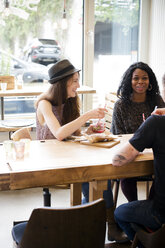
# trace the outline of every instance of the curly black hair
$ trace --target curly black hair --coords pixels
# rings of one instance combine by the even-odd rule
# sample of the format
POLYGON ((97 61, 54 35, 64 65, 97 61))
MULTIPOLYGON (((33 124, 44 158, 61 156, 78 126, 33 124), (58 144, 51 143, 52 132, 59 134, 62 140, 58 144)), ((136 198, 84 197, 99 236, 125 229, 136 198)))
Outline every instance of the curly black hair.
POLYGON ((147 90, 147 100, 151 102, 154 101, 155 103, 156 99, 156 96, 161 94, 159 89, 158 82, 154 73, 150 67, 145 63, 141 62, 137 62, 133 64, 126 70, 126 71, 123 76, 118 89, 117 92, 117 96, 121 99, 126 103, 130 103, 131 101, 131 95, 133 91, 132 86, 132 76, 133 72, 137 69, 140 69, 146 71, 149 77, 149 83, 151 90, 147 90))

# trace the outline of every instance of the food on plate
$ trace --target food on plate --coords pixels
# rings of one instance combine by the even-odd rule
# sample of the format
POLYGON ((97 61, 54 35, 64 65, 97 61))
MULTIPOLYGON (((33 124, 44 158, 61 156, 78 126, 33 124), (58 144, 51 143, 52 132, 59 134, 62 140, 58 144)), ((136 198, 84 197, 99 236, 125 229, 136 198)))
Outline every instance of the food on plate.
POLYGON ((115 136, 111 134, 99 133, 94 133, 96 134, 91 134, 89 135, 85 134, 86 139, 91 143, 103 142, 108 141, 112 141, 116 139, 116 136, 115 136))
POLYGON ((102 133, 93 133, 87 134, 86 132, 82 132, 83 135, 79 136, 72 135, 67 138, 69 140, 71 140, 75 142, 80 142, 80 143, 84 141, 89 141, 90 143, 105 142, 112 141, 116 141, 118 140, 118 136, 112 134, 109 130, 106 130, 102 133))

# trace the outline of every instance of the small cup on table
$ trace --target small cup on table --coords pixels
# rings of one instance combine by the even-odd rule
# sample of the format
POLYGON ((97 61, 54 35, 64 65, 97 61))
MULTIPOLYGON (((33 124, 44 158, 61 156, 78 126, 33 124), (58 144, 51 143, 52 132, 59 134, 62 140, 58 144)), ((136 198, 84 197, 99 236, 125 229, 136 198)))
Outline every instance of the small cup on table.
POLYGON ((4 148, 6 157, 8 159, 12 157, 13 155, 13 141, 9 140, 5 140, 3 143, 4 148))
POLYGON ((14 147, 15 151, 16 159, 23 159, 24 158, 25 144, 24 142, 20 141, 15 141, 14 143, 14 147))

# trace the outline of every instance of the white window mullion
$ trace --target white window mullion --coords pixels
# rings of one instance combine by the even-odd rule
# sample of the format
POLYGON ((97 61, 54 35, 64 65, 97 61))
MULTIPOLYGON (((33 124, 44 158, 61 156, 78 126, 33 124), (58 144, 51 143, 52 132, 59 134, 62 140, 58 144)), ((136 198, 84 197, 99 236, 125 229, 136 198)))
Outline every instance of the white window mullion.
MULTIPOLYGON (((94 51, 94 0, 84 0, 84 50, 83 69, 84 67, 83 76, 83 84, 88 86, 93 87, 93 71, 94 51)), ((86 111, 92 108, 92 95, 84 95, 83 102, 83 107, 84 111, 86 111)))

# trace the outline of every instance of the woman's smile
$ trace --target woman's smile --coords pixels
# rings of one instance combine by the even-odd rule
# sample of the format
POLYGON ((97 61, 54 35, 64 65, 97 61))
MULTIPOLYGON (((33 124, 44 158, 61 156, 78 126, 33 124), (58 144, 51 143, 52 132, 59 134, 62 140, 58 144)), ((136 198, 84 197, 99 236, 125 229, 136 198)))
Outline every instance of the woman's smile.
POLYGON ((146 85, 142 85, 144 86, 136 86, 137 91, 141 92, 146 91, 146 85))

